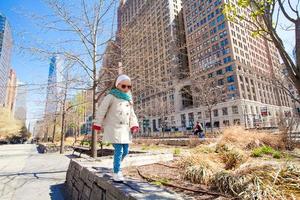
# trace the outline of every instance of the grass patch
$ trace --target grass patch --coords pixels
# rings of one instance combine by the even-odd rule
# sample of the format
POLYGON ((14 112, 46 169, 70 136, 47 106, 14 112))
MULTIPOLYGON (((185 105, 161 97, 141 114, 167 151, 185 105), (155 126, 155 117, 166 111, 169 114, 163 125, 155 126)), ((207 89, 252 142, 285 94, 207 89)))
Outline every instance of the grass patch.
POLYGON ((85 146, 91 146, 91 141, 90 141, 85 140, 81 141, 80 145, 85 146))
POLYGON ((272 158, 278 159, 282 158, 282 154, 278 151, 274 151, 272 155, 274 157, 272 158))
POLYGON ((245 158, 245 157, 242 152, 241 152, 237 150, 233 149, 234 150, 226 151, 221 153, 221 158, 222 160, 225 164, 225 169, 227 170, 236 168, 242 164, 244 162, 245 158))
POLYGON ((254 157, 262 157, 264 155, 272 155, 273 158, 280 159, 282 156, 281 152, 279 151, 274 150, 272 147, 268 146, 261 146, 263 147, 259 147, 252 150, 251 156, 254 157))
POLYGON ((181 149, 179 148, 175 148, 173 152, 174 155, 179 156, 181 153, 181 149))
POLYGON ((150 182, 155 185, 160 186, 164 184, 166 184, 170 181, 169 180, 165 178, 161 178, 163 179, 160 179, 156 181, 150 182))
POLYGON ((187 168, 184 175, 185 179, 186 179, 192 182, 192 183, 203 184, 208 184, 213 176, 213 173, 210 167, 206 165, 198 165, 194 166, 191 166, 187 168))

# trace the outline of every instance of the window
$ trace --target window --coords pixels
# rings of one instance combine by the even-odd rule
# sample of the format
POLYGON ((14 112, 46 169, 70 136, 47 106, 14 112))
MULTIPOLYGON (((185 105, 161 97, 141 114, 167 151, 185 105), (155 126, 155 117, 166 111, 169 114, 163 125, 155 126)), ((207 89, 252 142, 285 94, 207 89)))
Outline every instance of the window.
POLYGON ((220 126, 220 125, 219 121, 215 121, 214 123, 214 127, 215 127, 219 128, 220 126))
POLYGON ((226 115, 228 115, 228 108, 227 107, 223 107, 222 110, 223 116, 226 115))
POLYGON ((225 64, 229 62, 231 62, 231 56, 229 56, 223 59, 224 63, 225 64))
POLYGON ((218 25, 218 30, 221 30, 225 28, 225 22, 221 23, 223 24, 218 25))
POLYGON ((233 76, 229 76, 228 78, 227 76, 227 82, 230 83, 234 82, 235 81, 233 76))
POLYGON ((218 82, 218 86, 224 85, 224 80, 223 79, 219 79, 218 82))
POLYGON ((224 40, 220 42, 220 45, 223 47, 227 45, 228 45, 228 39, 224 39, 224 40))
POLYGON ((236 86, 234 85, 229 85, 228 87, 228 91, 235 91, 236 90, 236 86))
POLYGON ((232 106, 232 113, 235 114, 239 114, 238 107, 236 106, 232 106))
POLYGON ((213 111, 214 117, 218 117, 218 110, 216 109, 214 110, 213 111))
POLYGON ((198 119, 202 119, 202 112, 198 112, 197 115, 198 115, 198 119))
POLYGON ((217 22, 220 22, 224 20, 224 15, 223 14, 217 17, 217 22))
POLYGON ((240 125, 240 119, 234 119, 233 123, 236 125, 240 125))
POLYGON ((205 111, 205 117, 208 118, 210 117, 210 115, 209 111, 205 111))
POLYGON ((228 66, 225 68, 226 72, 234 71, 233 70, 232 65, 231 65, 229 66, 228 66))
POLYGON ((223 122, 224 126, 229 126, 230 124, 229 120, 224 120, 223 122))
POLYGON ((224 38, 223 37, 227 36, 227 31, 224 31, 219 34, 220 38, 224 38))
POLYGON ((223 74, 223 70, 221 69, 216 72, 218 76, 219 75, 222 75, 223 74))
POLYGON ((230 53, 230 49, 228 48, 227 48, 222 51, 223 55, 225 55, 229 53, 230 53))

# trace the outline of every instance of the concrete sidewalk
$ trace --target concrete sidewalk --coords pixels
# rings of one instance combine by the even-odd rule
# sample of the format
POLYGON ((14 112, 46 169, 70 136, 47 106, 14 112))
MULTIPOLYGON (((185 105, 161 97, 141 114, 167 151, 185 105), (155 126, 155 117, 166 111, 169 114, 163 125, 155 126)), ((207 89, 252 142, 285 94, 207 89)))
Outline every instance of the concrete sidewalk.
POLYGON ((24 145, 0 145, 0 200, 46 200, 50 199, 55 200, 60 200, 64 199, 63 194, 63 184, 65 181, 66 172, 70 160, 66 156, 55 153, 53 154, 37 154, 36 145, 30 144, 24 145))

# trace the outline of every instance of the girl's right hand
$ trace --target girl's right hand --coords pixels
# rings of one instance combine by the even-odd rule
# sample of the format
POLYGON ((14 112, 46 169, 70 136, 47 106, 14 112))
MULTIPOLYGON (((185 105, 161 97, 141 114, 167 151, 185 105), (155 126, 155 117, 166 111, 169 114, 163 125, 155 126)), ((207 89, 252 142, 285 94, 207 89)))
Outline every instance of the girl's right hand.
POLYGON ((96 124, 93 124, 92 127, 93 130, 100 131, 102 130, 102 127, 96 124))
POLYGON ((139 132, 139 127, 135 126, 131 128, 131 132, 135 134, 139 132))

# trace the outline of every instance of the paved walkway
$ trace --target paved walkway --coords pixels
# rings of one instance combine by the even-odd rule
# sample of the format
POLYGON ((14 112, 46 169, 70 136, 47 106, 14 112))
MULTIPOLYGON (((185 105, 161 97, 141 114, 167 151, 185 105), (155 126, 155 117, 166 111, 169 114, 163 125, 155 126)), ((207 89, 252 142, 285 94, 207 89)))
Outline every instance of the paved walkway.
POLYGON ((69 160, 66 156, 58 154, 38 154, 35 145, 29 144, 24 145, 0 145, 0 200, 49 200, 47 199, 55 200, 63 200, 63 193, 64 189, 62 184, 64 184, 66 172, 69 162, 69 160))

